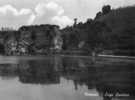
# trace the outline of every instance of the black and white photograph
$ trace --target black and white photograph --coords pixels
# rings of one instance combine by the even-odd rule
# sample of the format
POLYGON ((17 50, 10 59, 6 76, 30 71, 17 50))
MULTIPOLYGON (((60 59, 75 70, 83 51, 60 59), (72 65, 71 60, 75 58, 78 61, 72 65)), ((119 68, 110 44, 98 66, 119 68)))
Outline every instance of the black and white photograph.
POLYGON ((135 0, 0 0, 0 100, 135 100, 135 0))

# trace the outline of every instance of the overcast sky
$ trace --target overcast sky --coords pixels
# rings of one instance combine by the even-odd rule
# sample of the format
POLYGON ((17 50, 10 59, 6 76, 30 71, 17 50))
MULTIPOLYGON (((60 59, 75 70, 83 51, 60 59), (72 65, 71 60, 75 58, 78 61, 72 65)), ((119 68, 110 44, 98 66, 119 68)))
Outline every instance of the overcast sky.
POLYGON ((123 6, 135 5, 135 0, 0 0, 0 27, 12 27, 16 28, 22 26, 22 25, 41 24, 56 24, 62 26, 60 27, 64 27, 67 25, 71 25, 73 24, 73 20, 74 18, 78 18, 79 21, 86 21, 87 18, 94 18, 97 12, 100 11, 103 5, 109 4, 113 7, 112 8, 124 7, 123 6))

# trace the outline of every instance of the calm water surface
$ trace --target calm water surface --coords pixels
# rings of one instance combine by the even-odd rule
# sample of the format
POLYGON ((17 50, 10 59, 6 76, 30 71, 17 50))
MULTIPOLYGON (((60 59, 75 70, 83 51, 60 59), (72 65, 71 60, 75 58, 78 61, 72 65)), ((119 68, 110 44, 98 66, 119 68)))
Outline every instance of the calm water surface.
POLYGON ((95 61, 94 62, 92 58, 88 58, 82 57, 84 58, 74 57, 64 57, 57 56, 53 57, 45 57, 41 59, 29 59, 25 58, 17 60, 18 59, 13 58, 7 59, 9 58, 0 58, 0 96, 1 100, 135 100, 135 62, 133 61, 128 60, 112 59, 106 59, 100 58, 94 59, 95 61))

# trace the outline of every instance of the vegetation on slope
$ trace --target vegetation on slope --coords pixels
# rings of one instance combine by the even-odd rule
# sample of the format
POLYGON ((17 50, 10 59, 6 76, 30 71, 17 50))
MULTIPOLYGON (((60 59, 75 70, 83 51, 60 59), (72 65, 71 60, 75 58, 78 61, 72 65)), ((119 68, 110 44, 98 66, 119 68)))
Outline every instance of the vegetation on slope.
POLYGON ((135 6, 122 8, 115 9, 111 9, 111 5, 106 5, 95 15, 97 16, 93 19, 87 19, 87 21, 83 23, 81 22, 77 23, 77 19, 75 19, 75 22, 73 26, 69 26, 63 29, 59 30, 59 33, 58 31, 59 36, 57 36, 57 32, 54 29, 55 25, 41 25, 27 26, 23 26, 16 31, 9 30, 5 31, 0 31, 0 45, 1 53, 6 52, 6 54, 10 54, 8 55, 15 54, 10 52, 11 50, 15 50, 15 48, 19 48, 23 51, 26 51, 28 55, 29 54, 37 53, 37 51, 40 51, 41 53, 45 51, 49 52, 53 49, 51 48, 58 47, 54 45, 57 45, 62 44, 62 52, 67 51, 71 52, 74 51, 81 51, 86 53, 87 54, 97 53, 109 54, 124 55, 128 55, 132 56, 135 55, 135 12, 134 14, 135 6), (58 43, 54 43, 55 39, 58 43), (21 48, 25 48, 27 50, 25 50, 21 48))

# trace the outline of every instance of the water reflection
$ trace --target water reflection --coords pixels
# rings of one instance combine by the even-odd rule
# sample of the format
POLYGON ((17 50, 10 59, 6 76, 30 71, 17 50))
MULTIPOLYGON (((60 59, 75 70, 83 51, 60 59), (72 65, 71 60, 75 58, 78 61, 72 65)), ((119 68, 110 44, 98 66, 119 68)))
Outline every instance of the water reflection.
POLYGON ((56 71, 54 67, 53 68, 54 64, 54 62, 53 64, 51 60, 51 62, 49 61, 27 61, 29 62, 24 62, 19 64, 18 71, 19 81, 21 81, 23 83, 29 83, 33 84, 31 83, 39 84, 37 83, 42 84, 55 84, 60 82, 58 73, 56 71), (25 66, 27 67, 22 67, 25 66))
MULTIPOLYGON (((91 91, 96 90, 100 98, 100 99, 107 100, 115 100, 115 99, 119 100, 123 100, 127 99, 129 100, 133 100, 135 95, 135 66, 134 61, 119 61, 117 60, 116 62, 111 60, 99 59, 94 63, 92 62, 90 58, 76 58, 66 57, 54 56, 56 57, 51 57, 47 59, 39 60, 30 60, 26 61, 19 60, 21 61, 17 64, 1 64, 0 67, 0 76, 2 80, 5 79, 18 77, 19 82, 22 84, 38 84, 47 86, 50 85, 56 85, 52 88, 56 88, 59 90, 56 92, 59 92, 61 88, 59 87, 58 89, 58 85, 63 86, 65 87, 63 89, 68 87, 69 82, 73 82, 72 86, 73 86, 74 91, 81 91, 91 93, 91 91), (79 89, 79 88, 84 86, 87 87, 88 91, 87 90, 83 88, 79 89), (60 80, 62 79, 67 81, 64 84, 65 81, 60 80)), ((82 100, 82 99, 86 100, 90 99, 90 97, 82 96, 80 94, 81 99, 75 99, 75 98, 72 100, 82 100)), ((73 89, 71 92, 73 93, 73 89)), ((71 95, 74 96, 76 95, 71 95)))

